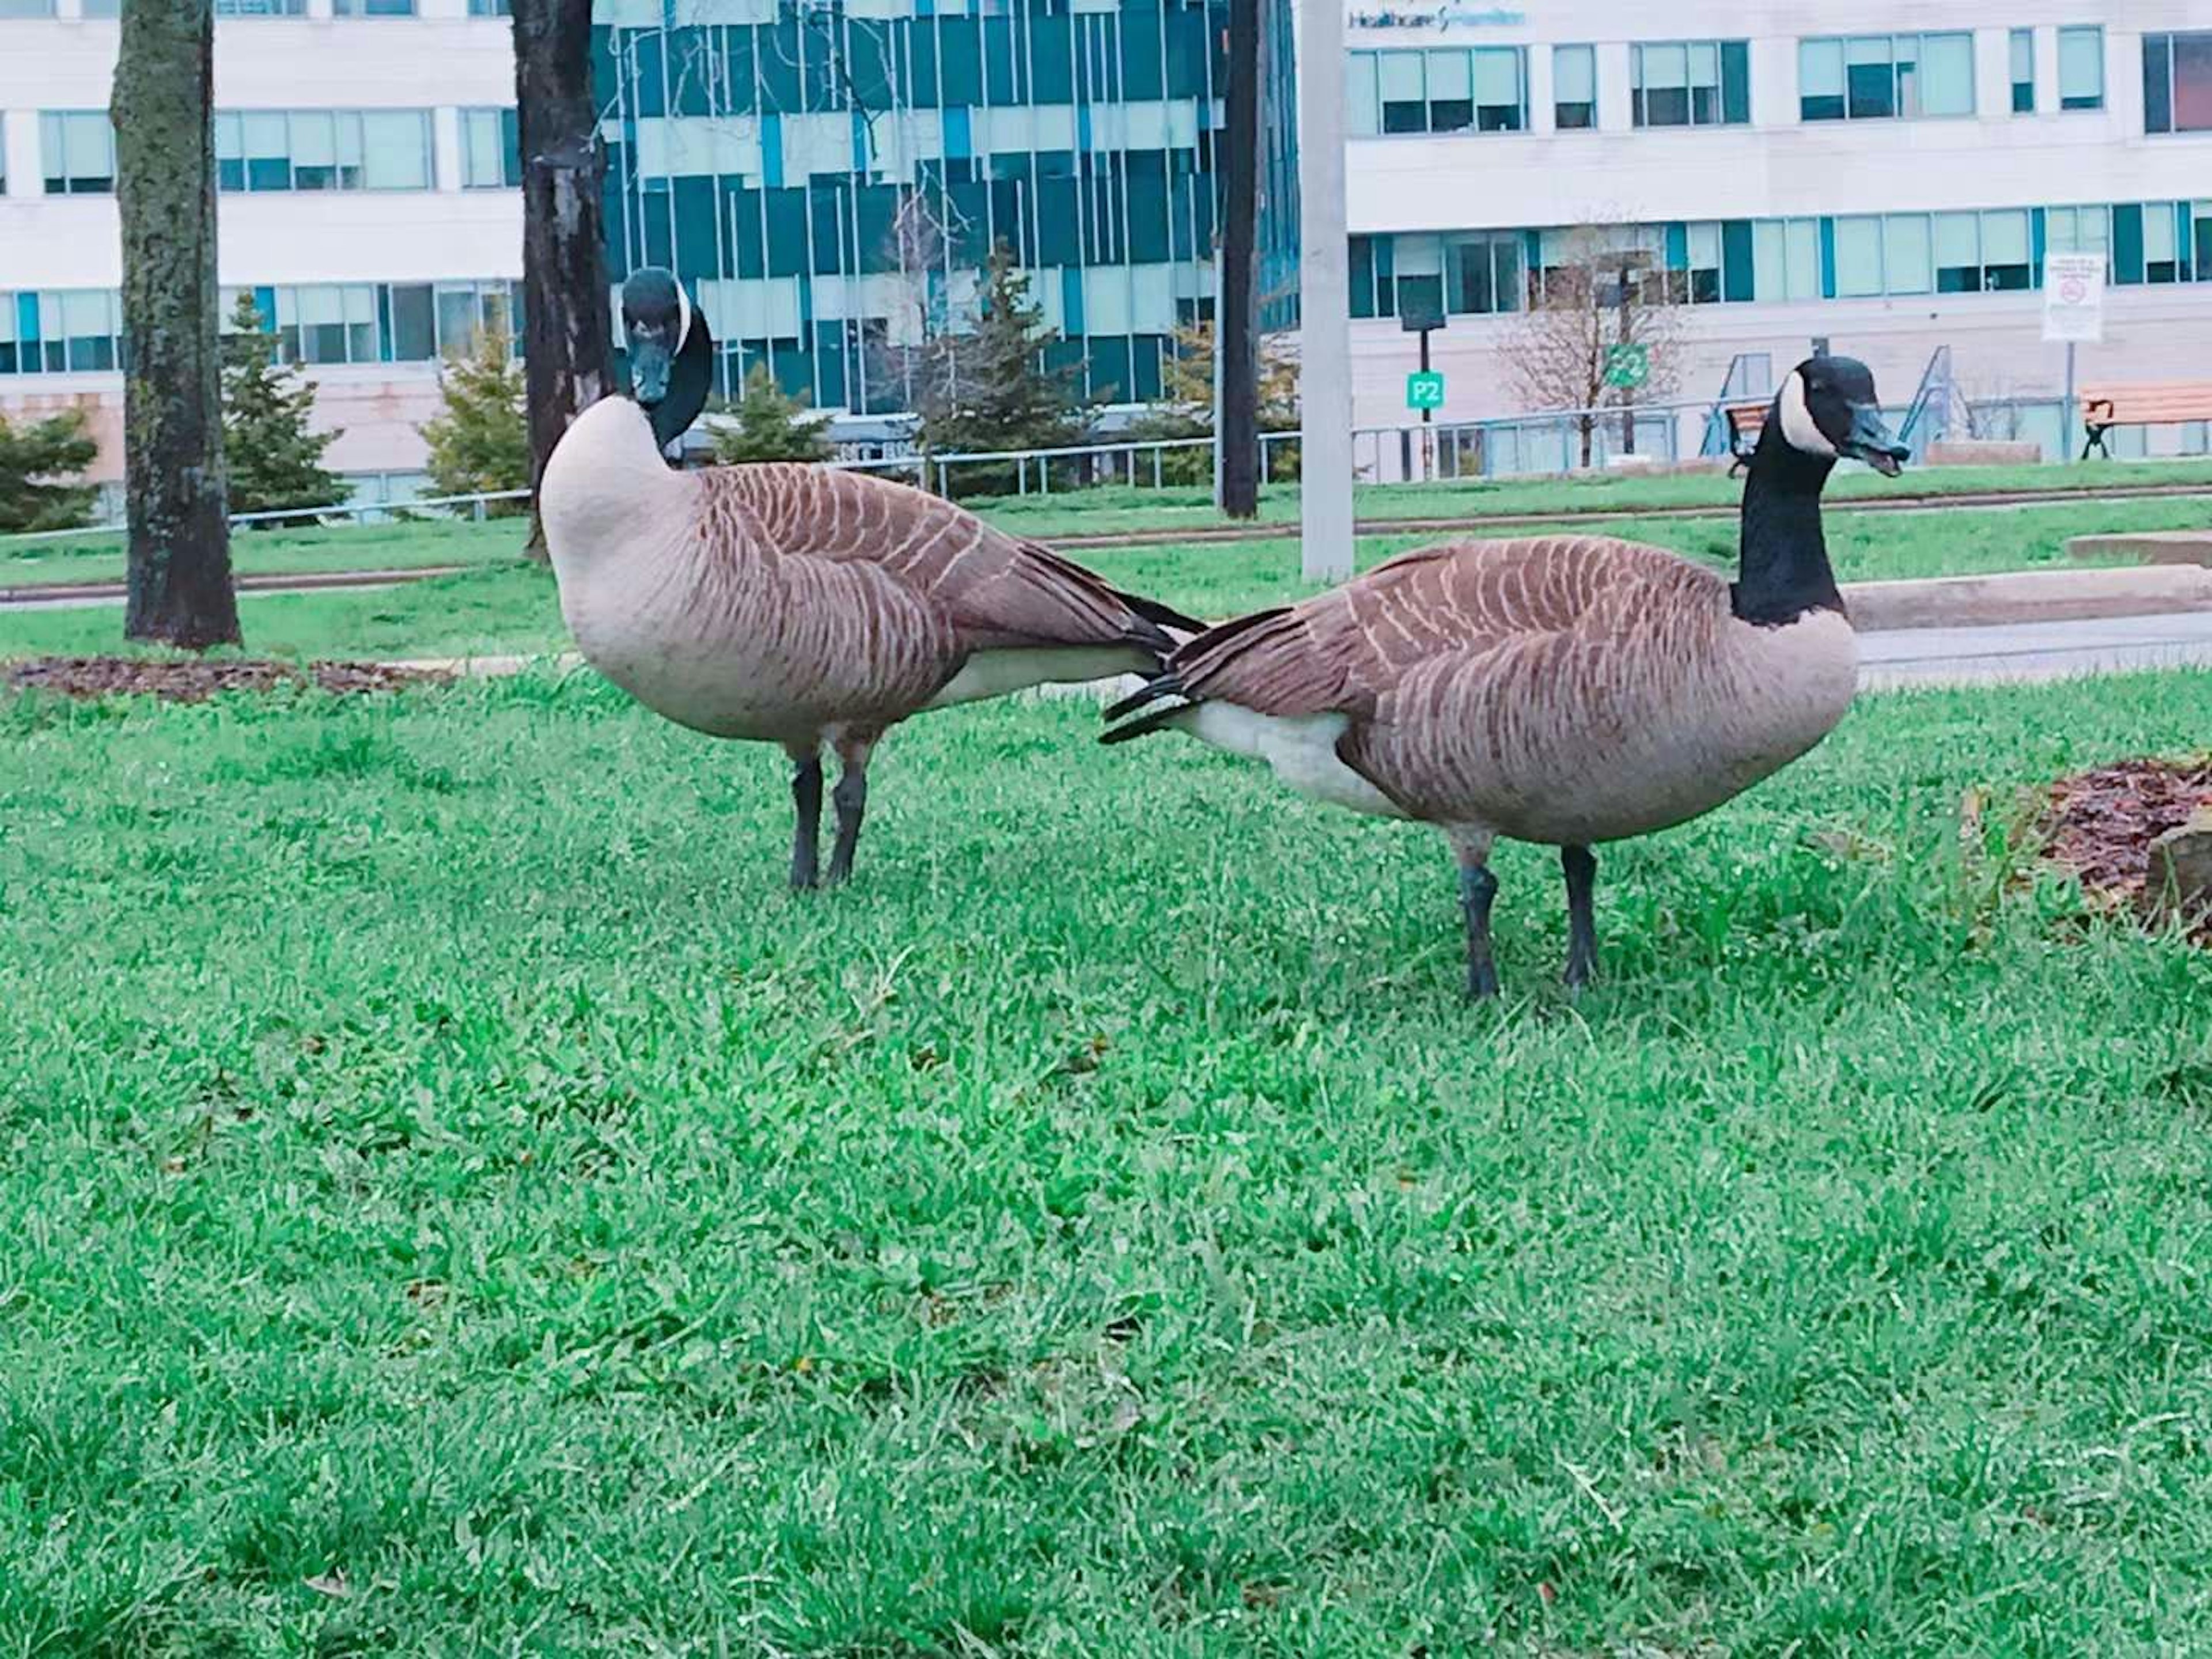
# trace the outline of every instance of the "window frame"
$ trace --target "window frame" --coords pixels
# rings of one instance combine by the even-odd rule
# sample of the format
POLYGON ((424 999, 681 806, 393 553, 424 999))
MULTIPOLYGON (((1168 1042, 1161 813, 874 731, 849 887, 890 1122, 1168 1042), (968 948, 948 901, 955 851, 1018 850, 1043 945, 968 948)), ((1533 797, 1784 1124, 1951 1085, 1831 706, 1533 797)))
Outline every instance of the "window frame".
POLYGON ((1978 115, 1979 91, 1974 30, 1969 29, 1931 29, 1879 33, 1802 36, 1798 40, 1799 124, 1808 125, 1874 120, 1950 120, 1975 118, 1978 115), (1965 108, 1932 112, 1927 109, 1924 86, 1928 42, 1964 42, 1966 76, 1965 108), (1879 43, 1884 44, 1887 72, 1883 81, 1887 108, 1853 112, 1860 91, 1853 78, 1853 70, 1872 68, 1872 60, 1856 61, 1853 54, 1879 43), (1814 78, 1807 73, 1810 53, 1823 48, 1834 48, 1841 70, 1841 92, 1816 94, 1823 104, 1836 104, 1836 113, 1814 113, 1809 107, 1816 95, 1804 90, 1814 78), (1899 43, 1911 42, 1910 56, 1899 55, 1899 43))
POLYGON ((2104 111, 2109 100, 2109 71, 2105 27, 2101 24, 2062 25, 2057 31, 2057 110, 2062 112, 2089 112, 2104 111), (2071 97, 2067 94, 2067 47, 2069 38, 2087 37, 2095 44, 2096 90, 2093 97, 2085 95, 2071 97))

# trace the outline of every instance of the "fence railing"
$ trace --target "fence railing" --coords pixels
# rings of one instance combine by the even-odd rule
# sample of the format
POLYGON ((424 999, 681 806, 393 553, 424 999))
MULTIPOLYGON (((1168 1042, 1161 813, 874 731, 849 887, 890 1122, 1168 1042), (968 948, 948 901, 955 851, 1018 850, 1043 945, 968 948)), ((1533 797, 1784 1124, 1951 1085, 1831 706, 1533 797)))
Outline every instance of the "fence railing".
MULTIPOLYGON (((527 489, 375 502, 352 502, 300 508, 261 511, 230 515, 228 521, 233 529, 303 521, 319 522, 330 519, 387 517, 421 511, 439 513, 442 516, 468 516, 479 522, 487 519, 491 503, 528 500, 531 493, 527 489)), ((75 528, 0 537, 0 549, 127 533, 126 524, 114 522, 75 528)))

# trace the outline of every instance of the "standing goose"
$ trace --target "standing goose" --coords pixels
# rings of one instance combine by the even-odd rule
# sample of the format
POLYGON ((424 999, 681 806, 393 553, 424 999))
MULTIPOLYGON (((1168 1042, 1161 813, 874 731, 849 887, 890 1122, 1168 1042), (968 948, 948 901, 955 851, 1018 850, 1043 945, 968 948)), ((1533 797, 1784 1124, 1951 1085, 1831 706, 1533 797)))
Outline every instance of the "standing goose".
POLYGON ((1182 644, 1142 691, 1107 711, 1109 744, 1172 726, 1216 747, 1265 760, 1292 789, 1360 811, 1428 823, 1443 830, 1459 861, 1470 997, 1497 994, 1489 921, 1497 883, 1486 863, 1498 836, 1559 846, 1571 908, 1566 982, 1578 989, 1594 968, 1593 845, 1674 826, 1712 809, 1812 748, 1838 724, 1856 690, 1856 644, 1824 546, 1820 496, 1838 456, 1854 456, 1894 477, 1905 453, 1883 426, 1870 373, 1854 360, 1817 356, 1790 373, 1751 461, 1743 501, 1740 573, 1735 582, 1664 550, 1588 536, 1455 543, 1407 553, 1315 599, 1227 622, 1182 644))
POLYGON ((1126 594, 1041 545, 1012 538, 937 496, 872 477, 802 465, 771 464, 684 471, 667 466, 664 452, 702 412, 712 378, 712 335, 683 288, 665 270, 646 269, 626 283, 623 301, 634 398, 608 398, 580 414, 550 456, 541 485, 541 512, 564 617, 584 655, 599 671, 658 714, 708 735, 780 743, 793 760, 797 826, 791 870, 794 887, 816 885, 825 743, 843 763, 833 795, 837 829, 827 880, 849 876, 866 804, 868 755, 887 727, 915 714, 1048 683, 1158 671, 1174 642, 1164 629, 1202 627, 1168 608, 1126 594))

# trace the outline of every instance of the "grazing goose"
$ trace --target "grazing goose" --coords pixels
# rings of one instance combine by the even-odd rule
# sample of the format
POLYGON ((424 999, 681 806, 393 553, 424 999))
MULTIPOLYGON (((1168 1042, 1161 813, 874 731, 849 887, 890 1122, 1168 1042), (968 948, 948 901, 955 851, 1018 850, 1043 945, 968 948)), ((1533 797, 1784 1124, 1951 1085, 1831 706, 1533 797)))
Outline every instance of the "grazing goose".
POLYGON ((1784 382, 1751 463, 1743 499, 1740 574, 1735 581, 1659 549, 1583 535, 1447 544, 1407 553, 1313 600, 1230 621, 1183 643, 1142 691, 1107 711, 1109 744, 1171 726, 1220 749, 1265 760, 1291 788, 1356 811, 1429 823, 1444 831, 1460 863, 1470 997, 1497 993, 1489 922, 1497 883, 1486 863, 1498 836, 1560 847, 1571 911, 1566 981, 1578 989, 1594 969, 1593 845, 1673 826, 1712 809, 1809 750, 1839 721, 1856 690, 1856 644, 1824 546, 1820 496, 1838 456, 1854 456, 1894 477, 1905 453, 1883 427, 1870 373, 1856 361, 1823 356, 1802 364, 1784 382))
POLYGON ((601 672, 662 716, 712 736, 780 743, 792 759, 798 821, 790 876, 794 887, 815 885, 826 743, 843 764, 832 793, 837 828, 827 880, 848 876, 864 814, 869 753, 887 728, 915 714, 1043 684, 1158 671, 1173 643, 1168 627, 1194 633, 1202 624, 1125 592, 1042 546, 1009 536, 933 495, 868 476, 809 465, 772 464, 680 471, 665 465, 665 452, 701 413, 712 378, 713 340, 687 293, 665 270, 642 270, 624 286, 623 304, 634 398, 608 398, 581 413, 549 458, 540 507, 564 617, 585 657, 601 672))

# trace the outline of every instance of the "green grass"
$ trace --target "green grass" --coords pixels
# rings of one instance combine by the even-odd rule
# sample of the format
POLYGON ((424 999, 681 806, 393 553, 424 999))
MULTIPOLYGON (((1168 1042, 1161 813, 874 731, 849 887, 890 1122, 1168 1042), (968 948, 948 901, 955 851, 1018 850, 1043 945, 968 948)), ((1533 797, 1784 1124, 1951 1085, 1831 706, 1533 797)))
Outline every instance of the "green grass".
MULTIPOLYGON (((400 658, 559 651, 568 646, 549 574, 512 556, 487 550, 477 526, 457 526, 480 570, 381 590, 256 597, 242 602, 249 650, 281 656, 400 658)), ((2090 532, 2195 527, 2203 521, 2201 502, 2158 500, 1875 517, 1832 514, 1827 529, 1838 573, 1847 581, 2028 568, 2064 563, 2067 538, 2090 532)), ((1249 544, 1086 550, 1083 561, 1118 582, 1204 616, 1224 617, 1312 591, 1300 580, 1298 547, 1288 539, 1249 544)), ((80 610, 0 611, 0 656, 106 652, 118 649, 120 606, 80 610)), ((1735 527, 1728 519, 1608 520, 1605 530, 1728 566, 1735 557, 1735 527)), ((1437 538, 1426 534, 1363 538, 1357 551, 1362 566, 1437 538)), ((421 526, 412 531, 421 552, 441 531, 421 526)))
POLYGON ((1705 821, 1604 855, 1604 983, 1577 1007, 1553 988, 1565 935, 1555 862, 1534 848, 1500 855, 1503 1008, 1462 1006, 1455 884, 1436 836, 1310 808, 1238 764, 1173 739, 1099 751, 1087 705, 1002 703, 921 720, 884 745, 859 883, 835 895, 781 892, 788 805, 778 757, 684 734, 581 675, 356 702, 226 701, 195 708, 0 705, 0 1652, 158 1655, 520 1652, 788 1655, 2106 1654, 2191 1651, 2211 1622, 2212 961, 2083 913, 1990 838, 1962 852, 1957 801, 2120 755, 2201 748, 2212 727, 2212 678, 2175 674, 2072 686, 1871 698, 1808 761, 1705 821))
MULTIPOLYGON (((428 565, 495 563, 516 557, 527 532, 525 523, 510 520, 485 522, 428 522, 256 532, 235 535, 231 544, 236 569, 247 574, 420 568, 428 565)), ((0 543, 0 586, 118 581, 125 573, 120 538, 104 536, 14 547, 0 543)))

